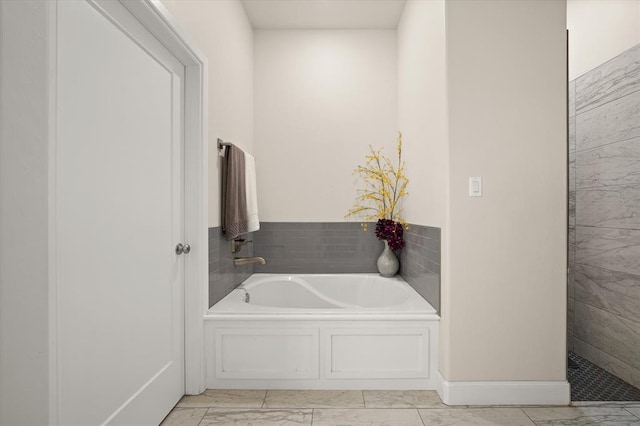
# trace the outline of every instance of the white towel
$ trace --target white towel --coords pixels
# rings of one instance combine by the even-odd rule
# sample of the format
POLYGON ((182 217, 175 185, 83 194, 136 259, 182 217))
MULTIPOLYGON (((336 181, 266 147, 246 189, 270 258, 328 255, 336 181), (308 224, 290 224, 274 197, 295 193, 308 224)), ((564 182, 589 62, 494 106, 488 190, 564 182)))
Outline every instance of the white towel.
POLYGON ((260 226, 258 214, 257 191, 255 165, 255 161, 254 157, 245 151, 245 176, 246 198, 246 202, 248 226, 248 232, 253 232, 259 230, 260 226))

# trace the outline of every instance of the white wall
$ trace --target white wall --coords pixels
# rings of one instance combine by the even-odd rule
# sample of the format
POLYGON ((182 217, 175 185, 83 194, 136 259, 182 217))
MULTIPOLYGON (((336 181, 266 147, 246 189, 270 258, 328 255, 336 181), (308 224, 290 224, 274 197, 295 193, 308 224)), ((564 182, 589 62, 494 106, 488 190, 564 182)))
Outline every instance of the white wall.
POLYGON ((450 158, 450 219, 446 271, 442 291, 443 333, 440 367, 445 379, 452 381, 564 381, 566 377, 566 242, 567 216, 565 31, 566 5, 564 1, 474 1, 451 0, 446 2, 446 16, 450 158), (484 192, 481 198, 468 198, 468 180, 469 176, 483 176, 484 192))
POLYGON ((49 254, 49 208, 48 204, 49 184, 49 71, 47 65, 49 50, 47 34, 49 6, 47 1, 15 2, 0 1, 0 304, 0 425, 49 425, 49 254))
MULTIPOLYGON (((408 163, 407 172, 410 179, 409 194, 404 204, 407 222, 441 228, 441 293, 449 284, 448 270, 449 218, 449 139, 448 130, 445 10, 445 0, 424 1, 408 0, 397 29, 398 39, 398 115, 399 127, 403 132, 408 163)), ((441 315, 440 341, 449 340, 448 311, 442 310, 441 315)), ((440 356, 439 368, 449 363, 443 352, 440 356)))
POLYGON ((356 194, 353 171, 364 159, 370 143, 374 148, 384 146, 387 155, 395 155, 397 124, 397 92, 396 31, 342 30, 324 30, 280 31, 258 30, 255 34, 255 150, 257 165, 260 216, 262 221, 344 221, 343 216, 352 205, 356 194))
POLYGON ((409 0, 406 5, 397 30, 398 45, 398 127, 403 132, 404 150, 407 160, 407 174, 410 180, 409 195, 404 203, 406 220, 411 223, 440 227, 445 227, 448 186, 448 152, 445 47, 445 11, 444 0, 425 1, 409 0))
POLYGON ((569 31, 569 81, 573 80, 581 75, 598 66, 628 49, 640 43, 640 0, 567 0, 567 27, 569 31))
POLYGON ((179 25, 208 59, 209 186, 209 227, 220 226, 220 164, 216 140, 220 138, 234 143, 248 152, 253 153, 253 101, 254 97, 253 84, 253 30, 239 0, 200 1, 196 0, 162 0, 164 4, 179 25))

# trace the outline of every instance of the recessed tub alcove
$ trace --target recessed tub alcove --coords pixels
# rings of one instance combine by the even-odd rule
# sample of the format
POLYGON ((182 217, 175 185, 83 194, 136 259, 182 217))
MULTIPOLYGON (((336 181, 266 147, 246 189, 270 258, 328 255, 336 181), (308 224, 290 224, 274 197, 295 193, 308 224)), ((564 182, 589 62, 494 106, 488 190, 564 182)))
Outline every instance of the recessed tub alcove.
POLYGON ((375 274, 321 274, 307 275, 255 274, 208 310, 205 319, 206 387, 214 389, 436 389, 439 319, 435 309, 400 278, 383 278, 375 274))

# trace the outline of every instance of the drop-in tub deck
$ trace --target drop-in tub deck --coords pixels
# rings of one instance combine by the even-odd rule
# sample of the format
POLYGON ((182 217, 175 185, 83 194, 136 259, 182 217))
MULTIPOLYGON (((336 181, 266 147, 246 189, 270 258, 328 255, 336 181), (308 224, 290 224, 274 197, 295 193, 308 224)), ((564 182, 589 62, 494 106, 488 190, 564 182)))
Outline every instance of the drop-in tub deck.
POLYGON ((211 308, 205 317, 207 388, 279 389, 436 389, 439 317, 433 307, 400 278, 383 278, 376 274, 324 274, 304 275, 254 274, 240 286, 211 308))

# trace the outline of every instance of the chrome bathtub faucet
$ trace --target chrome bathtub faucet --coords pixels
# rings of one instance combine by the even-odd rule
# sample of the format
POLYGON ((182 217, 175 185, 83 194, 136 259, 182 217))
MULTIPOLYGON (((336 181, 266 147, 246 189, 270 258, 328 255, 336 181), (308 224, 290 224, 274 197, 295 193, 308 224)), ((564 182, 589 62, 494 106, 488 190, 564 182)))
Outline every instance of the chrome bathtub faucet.
POLYGON ((260 257, 236 257, 233 261, 234 266, 239 266, 256 263, 259 263, 263 265, 266 264, 266 260, 264 258, 260 257))

